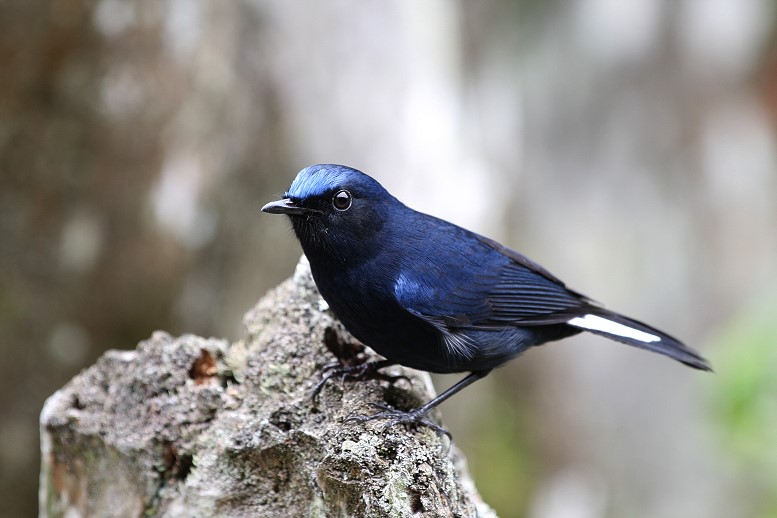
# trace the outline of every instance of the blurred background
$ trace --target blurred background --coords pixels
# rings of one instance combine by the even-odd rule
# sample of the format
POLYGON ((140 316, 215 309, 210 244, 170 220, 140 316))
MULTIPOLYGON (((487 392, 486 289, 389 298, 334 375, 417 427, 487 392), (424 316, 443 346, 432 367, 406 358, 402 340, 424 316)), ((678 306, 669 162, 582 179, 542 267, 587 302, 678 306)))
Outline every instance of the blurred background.
MULTIPOLYGON (((558 518, 765 518, 777 515, 777 5, 773 0, 432 0, 293 2, 278 0, 7 0, 0 3, 0 505, 0 516, 32 516, 37 512, 38 416, 44 399, 109 348, 130 349, 157 329, 238 339, 242 314, 270 288, 291 274, 301 252, 285 220, 260 214, 259 206, 285 190, 299 169, 314 162, 341 162, 367 171, 410 206, 456 222, 526 253, 583 293, 683 338, 710 358, 717 374, 695 372, 669 360, 595 337, 578 337, 531 351, 442 406, 443 417, 468 459, 479 490, 501 517, 558 518)), ((441 377, 438 390, 458 378, 441 377)))

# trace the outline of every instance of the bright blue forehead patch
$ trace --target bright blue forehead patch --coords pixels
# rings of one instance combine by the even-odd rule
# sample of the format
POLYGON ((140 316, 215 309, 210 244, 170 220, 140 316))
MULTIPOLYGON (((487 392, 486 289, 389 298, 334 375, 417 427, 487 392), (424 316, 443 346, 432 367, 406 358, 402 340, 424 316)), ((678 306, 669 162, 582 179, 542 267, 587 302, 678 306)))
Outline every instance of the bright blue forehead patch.
POLYGON ((334 189, 340 188, 358 173, 357 171, 344 166, 327 164, 317 164, 306 168, 300 171, 287 192, 286 195, 293 198, 304 199, 322 195, 334 189))
POLYGON ((376 181, 359 171, 343 165, 327 164, 316 164, 308 167, 300 171, 287 192, 286 197, 298 199, 305 199, 315 197, 339 189, 358 189, 379 192, 386 192, 376 181))

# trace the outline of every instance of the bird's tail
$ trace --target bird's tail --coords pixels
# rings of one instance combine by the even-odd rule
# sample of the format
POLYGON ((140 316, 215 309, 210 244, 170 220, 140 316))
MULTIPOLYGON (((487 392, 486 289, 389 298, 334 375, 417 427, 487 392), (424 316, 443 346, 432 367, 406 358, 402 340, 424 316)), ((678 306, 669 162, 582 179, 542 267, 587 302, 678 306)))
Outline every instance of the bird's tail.
POLYGON ((693 368, 706 371, 712 371, 708 362, 698 353, 675 338, 653 327, 633 319, 602 308, 590 307, 585 313, 574 317, 567 321, 568 325, 575 327, 633 346, 665 355, 693 368))

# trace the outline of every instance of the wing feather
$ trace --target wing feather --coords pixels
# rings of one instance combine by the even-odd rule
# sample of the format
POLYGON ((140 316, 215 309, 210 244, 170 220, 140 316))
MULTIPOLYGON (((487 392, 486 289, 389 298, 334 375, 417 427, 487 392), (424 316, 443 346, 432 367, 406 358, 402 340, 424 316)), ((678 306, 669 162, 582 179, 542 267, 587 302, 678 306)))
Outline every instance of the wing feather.
MULTIPOLYGON (((414 274, 426 268, 404 269, 395 286, 395 296, 403 306, 417 316, 422 317, 439 329, 497 329, 506 325, 528 326, 566 323, 570 318, 587 313, 591 307, 598 307, 591 299, 566 287, 564 283, 536 263, 515 251, 477 234, 470 234, 468 242, 481 263, 476 265, 470 264, 467 257, 449 257, 447 268, 439 269, 434 277, 414 274)), ((467 347, 454 347, 462 350, 467 347)))

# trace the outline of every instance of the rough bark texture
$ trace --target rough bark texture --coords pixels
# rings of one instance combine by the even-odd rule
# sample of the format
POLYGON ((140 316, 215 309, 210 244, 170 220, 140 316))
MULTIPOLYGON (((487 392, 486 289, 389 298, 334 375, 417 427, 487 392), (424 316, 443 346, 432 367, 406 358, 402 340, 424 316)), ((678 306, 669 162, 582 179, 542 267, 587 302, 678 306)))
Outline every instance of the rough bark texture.
POLYGON ((494 516, 478 497, 458 450, 427 429, 381 428, 381 421, 360 425, 342 423, 349 414, 370 412, 367 401, 384 401, 397 406, 416 405, 434 394, 428 374, 402 370, 409 380, 350 383, 330 382, 315 405, 310 396, 322 366, 334 360, 333 351, 352 361, 359 348, 327 309, 312 281, 304 258, 293 277, 271 292, 245 316, 246 338, 236 343, 187 335, 176 339, 159 331, 133 351, 110 351, 48 399, 41 416, 42 462, 40 504, 41 516, 494 516))

